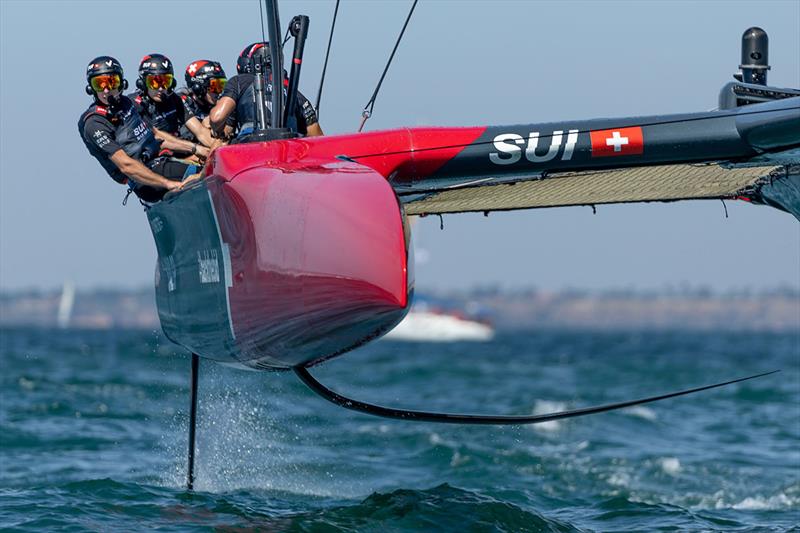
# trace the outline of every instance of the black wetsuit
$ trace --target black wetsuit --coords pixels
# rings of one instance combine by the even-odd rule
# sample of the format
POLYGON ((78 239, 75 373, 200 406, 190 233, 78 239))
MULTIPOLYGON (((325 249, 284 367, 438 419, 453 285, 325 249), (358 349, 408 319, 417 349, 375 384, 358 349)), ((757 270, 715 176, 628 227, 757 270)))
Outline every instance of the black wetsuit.
POLYGON ((161 199, 166 190, 138 184, 124 175, 109 157, 121 149, 130 157, 140 161, 153 171, 169 179, 181 181, 188 165, 167 160, 159 155, 160 146, 151 129, 137 111, 133 102, 125 96, 120 96, 120 103, 112 108, 96 103, 89 107, 81 116, 78 123, 79 133, 90 154, 95 157, 113 180, 121 184, 127 184, 143 200, 152 202, 161 199))
POLYGON ((170 134, 174 136, 178 136, 181 128, 185 123, 188 118, 185 113, 185 109, 182 101, 179 95, 174 92, 164 95, 163 102, 156 102, 152 100, 139 90, 128 95, 132 100, 136 106, 138 112, 147 122, 151 127, 170 134))
MULTIPOLYGON (((240 74, 228 80, 221 97, 231 97, 236 103, 235 113, 240 133, 241 134, 254 127, 256 119, 256 112, 254 92, 254 86, 255 76, 251 74, 240 74)), ((289 118, 289 122, 286 126, 303 135, 307 135, 307 128, 318 122, 316 112, 307 98, 298 91, 297 96, 297 103, 294 116, 289 118)), ((265 97, 267 101, 268 121, 271 105, 271 84, 267 83, 265 97)), ((284 97, 287 92, 284 88, 284 97)))

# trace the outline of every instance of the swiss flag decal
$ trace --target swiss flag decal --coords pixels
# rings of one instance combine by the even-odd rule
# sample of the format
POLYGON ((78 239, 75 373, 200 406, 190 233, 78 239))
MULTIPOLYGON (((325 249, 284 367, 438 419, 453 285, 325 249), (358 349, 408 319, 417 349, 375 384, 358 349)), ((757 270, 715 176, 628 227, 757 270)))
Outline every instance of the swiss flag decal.
POLYGON ((629 155, 643 154, 643 142, 642 127, 634 127, 593 131, 590 132, 592 157, 624 156, 629 155))

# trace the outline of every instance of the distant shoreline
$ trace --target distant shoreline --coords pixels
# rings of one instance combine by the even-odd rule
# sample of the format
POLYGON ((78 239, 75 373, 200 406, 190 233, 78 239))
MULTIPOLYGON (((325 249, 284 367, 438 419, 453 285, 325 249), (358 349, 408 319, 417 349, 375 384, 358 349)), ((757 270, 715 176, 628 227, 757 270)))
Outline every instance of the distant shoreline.
MULTIPOLYGON (((487 288, 456 292, 418 293, 417 301, 429 307, 488 321, 498 330, 564 329, 599 330, 663 330, 789 332, 800 331, 800 290, 789 287, 756 292, 734 291, 718 294, 703 288, 658 291, 610 290, 595 291, 574 289, 555 291, 529 289, 509 291, 487 288)), ((79 290, 75 292, 67 327, 78 329, 160 329, 152 287, 130 290, 114 289, 79 290)), ((22 290, 0 292, 0 327, 28 327, 54 328, 59 325, 58 318, 62 295, 61 290, 22 290)))

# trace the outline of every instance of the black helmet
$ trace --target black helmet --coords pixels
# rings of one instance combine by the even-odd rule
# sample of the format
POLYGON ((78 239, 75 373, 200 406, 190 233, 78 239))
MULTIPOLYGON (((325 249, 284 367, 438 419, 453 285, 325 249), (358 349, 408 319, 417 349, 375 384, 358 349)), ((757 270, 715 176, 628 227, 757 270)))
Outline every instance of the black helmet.
POLYGON ((263 57, 268 66, 270 63, 270 48, 268 42, 257 42, 247 46, 243 51, 242 51, 237 59, 237 71, 239 74, 248 73, 252 74, 250 66, 250 59, 254 58, 259 59, 263 57))
POLYGON ((127 81, 124 80, 124 72, 122 67, 118 60, 110 56, 99 56, 90 61, 87 67, 86 74, 87 85, 86 90, 87 94, 91 95, 95 94, 90 84, 92 78, 102 75, 114 74, 118 74, 122 80, 122 86, 123 90, 127 88, 127 81))
POLYGON ((220 63, 215 61, 202 59, 194 61, 188 65, 185 71, 185 80, 188 88, 197 96, 201 96, 207 92, 209 85, 211 79, 225 79, 226 75, 220 63))
POLYGON ((174 88, 176 84, 174 77, 174 72, 172 62, 165 56, 161 54, 150 54, 143 57, 140 63, 138 71, 139 76, 136 81, 136 85, 139 90, 145 91, 146 87, 145 82, 145 77, 153 75, 168 75, 173 76, 172 82, 168 88, 170 90, 174 88))

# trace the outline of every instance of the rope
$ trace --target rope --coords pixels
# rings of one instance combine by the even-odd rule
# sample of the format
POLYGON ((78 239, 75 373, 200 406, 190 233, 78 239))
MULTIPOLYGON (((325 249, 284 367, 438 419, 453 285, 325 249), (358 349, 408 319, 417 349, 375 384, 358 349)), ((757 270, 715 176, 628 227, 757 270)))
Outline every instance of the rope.
POLYGON ((331 48, 333 35, 340 2, 340 0, 336 0, 336 4, 330 31, 324 64, 322 72, 316 100, 316 105, 315 107, 317 115, 317 119, 319 120, 320 112, 320 104, 324 81, 331 48))
POLYGON ((367 120, 372 114, 377 96, 392 61, 417 4, 418 0, 414 0, 405 22, 396 42, 383 72, 372 96, 362 112, 362 119, 357 132, 361 132, 367 120))

